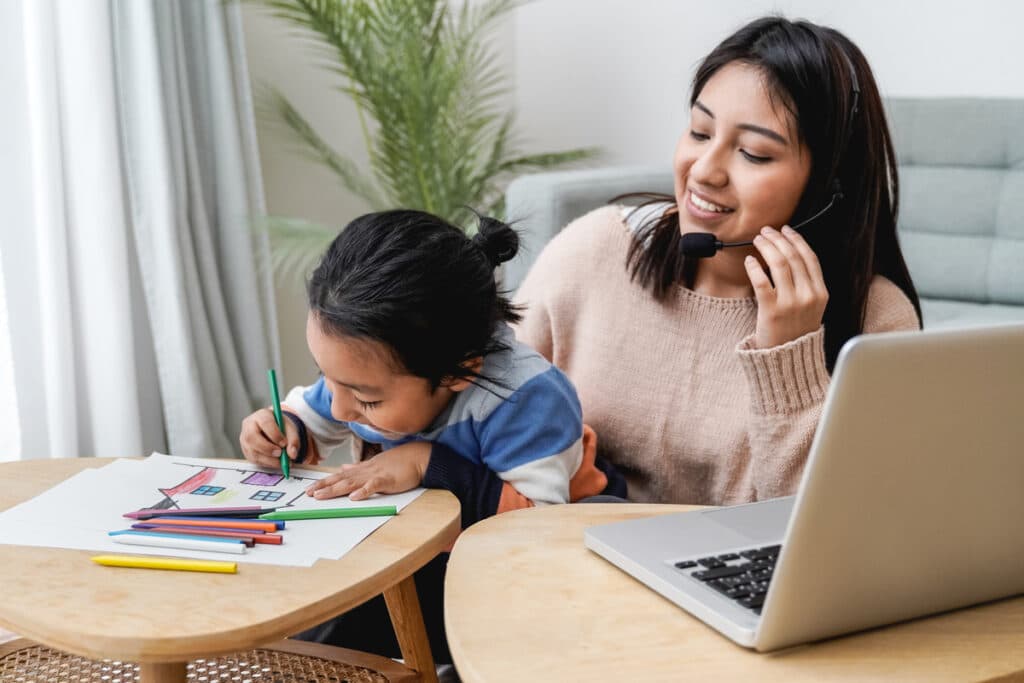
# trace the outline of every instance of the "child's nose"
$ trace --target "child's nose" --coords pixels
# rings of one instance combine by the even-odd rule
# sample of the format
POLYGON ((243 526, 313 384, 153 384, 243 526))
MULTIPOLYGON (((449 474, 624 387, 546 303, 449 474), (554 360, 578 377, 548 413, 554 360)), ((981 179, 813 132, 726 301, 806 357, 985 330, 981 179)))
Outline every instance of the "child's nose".
POLYGON ((347 422, 358 421, 363 415, 356 409, 354 401, 344 401, 339 399, 337 394, 331 404, 331 412, 333 417, 338 420, 347 422))

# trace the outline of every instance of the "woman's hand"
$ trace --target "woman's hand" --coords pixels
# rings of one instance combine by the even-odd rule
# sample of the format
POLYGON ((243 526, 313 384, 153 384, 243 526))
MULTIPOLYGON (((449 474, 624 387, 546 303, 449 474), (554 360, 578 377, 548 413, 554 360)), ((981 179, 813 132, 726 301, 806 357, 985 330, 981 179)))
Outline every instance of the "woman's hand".
POLYGON ((754 342, 757 348, 763 349, 775 347, 819 329, 828 299, 828 293, 817 256, 799 233, 786 226, 780 231, 765 226, 753 242, 768 267, 771 278, 757 259, 749 255, 745 260, 745 266, 757 300, 758 310, 754 342))
POLYGON ((352 501, 362 500, 377 493, 401 493, 420 486, 430 458, 431 444, 422 440, 404 444, 382 452, 368 460, 359 463, 342 465, 340 471, 318 481, 307 489, 307 494, 318 499, 326 499, 348 495, 352 501))

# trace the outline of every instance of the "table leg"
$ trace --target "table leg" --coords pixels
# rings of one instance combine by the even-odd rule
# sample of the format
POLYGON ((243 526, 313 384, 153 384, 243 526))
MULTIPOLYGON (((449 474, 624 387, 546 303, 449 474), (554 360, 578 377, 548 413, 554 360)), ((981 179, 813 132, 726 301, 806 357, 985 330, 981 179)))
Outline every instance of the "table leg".
POLYGON ((418 672, 426 683, 437 683, 436 671, 415 586, 414 577, 410 577, 383 592, 384 596, 406 666, 418 672))
POLYGON ((173 662, 171 663, 144 663, 140 664, 139 678, 139 683, 186 683, 187 662, 173 662))

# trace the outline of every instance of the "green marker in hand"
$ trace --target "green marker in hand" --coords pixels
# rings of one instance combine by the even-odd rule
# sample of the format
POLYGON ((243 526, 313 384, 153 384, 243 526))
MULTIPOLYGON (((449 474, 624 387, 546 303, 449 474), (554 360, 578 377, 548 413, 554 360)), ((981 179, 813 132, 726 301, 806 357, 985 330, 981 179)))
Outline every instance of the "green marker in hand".
MULTIPOLYGON (((275 370, 272 368, 268 370, 268 381, 270 389, 272 401, 272 406, 275 419, 281 433, 286 435, 275 370)), ((290 478, 290 463, 286 448, 280 453, 280 465, 285 478, 290 478)))

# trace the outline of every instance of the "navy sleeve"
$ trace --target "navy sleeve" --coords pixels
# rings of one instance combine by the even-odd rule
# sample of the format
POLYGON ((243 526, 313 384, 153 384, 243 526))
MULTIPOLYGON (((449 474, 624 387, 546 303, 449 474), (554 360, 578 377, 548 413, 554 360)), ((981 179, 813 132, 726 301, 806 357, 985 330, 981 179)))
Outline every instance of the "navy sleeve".
POLYGON ((456 496, 461 504, 462 524, 463 529, 482 519, 492 516, 497 512, 502 490, 505 482, 486 466, 473 463, 441 443, 433 442, 430 459, 422 483, 423 487, 449 490, 456 496))

